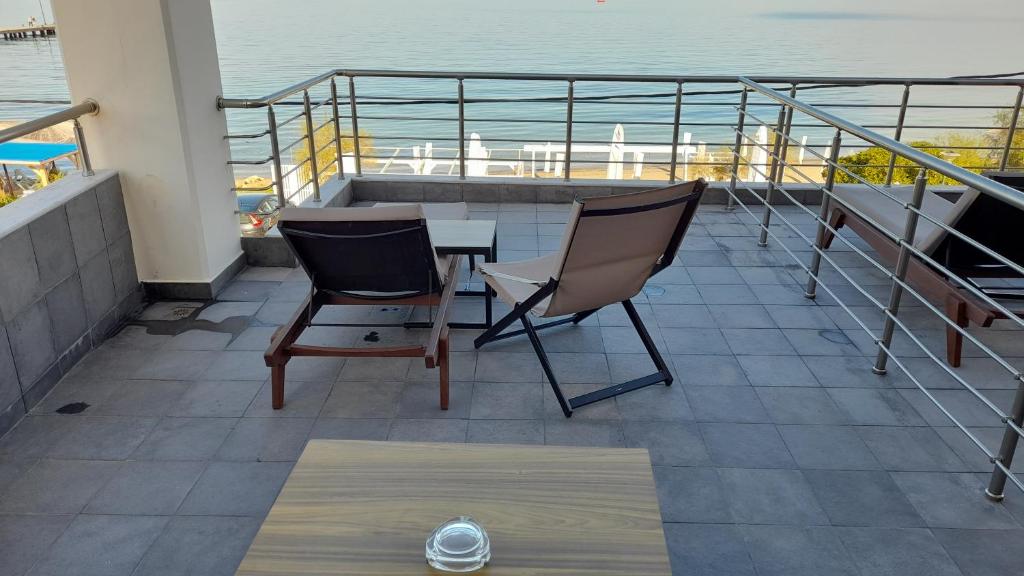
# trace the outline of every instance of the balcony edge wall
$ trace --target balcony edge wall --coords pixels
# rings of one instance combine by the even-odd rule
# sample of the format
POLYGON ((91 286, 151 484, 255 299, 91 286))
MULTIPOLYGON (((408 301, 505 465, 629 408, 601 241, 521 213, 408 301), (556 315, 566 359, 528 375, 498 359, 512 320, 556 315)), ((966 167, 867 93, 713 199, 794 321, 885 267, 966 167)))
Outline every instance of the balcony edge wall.
POLYGON ((88 178, 73 173, 39 192, 3 208, 3 223, 0 227, 0 347, 0 435, 4 434, 39 402, 88 352, 100 344, 141 307, 142 299, 119 174, 105 169, 88 178))

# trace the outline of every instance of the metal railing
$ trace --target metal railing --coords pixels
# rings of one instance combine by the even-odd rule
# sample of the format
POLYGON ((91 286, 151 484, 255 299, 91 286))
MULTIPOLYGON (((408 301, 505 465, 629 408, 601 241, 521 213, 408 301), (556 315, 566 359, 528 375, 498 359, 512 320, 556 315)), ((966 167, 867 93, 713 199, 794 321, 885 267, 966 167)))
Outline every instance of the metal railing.
POLYGON ((79 118, 85 115, 93 115, 99 113, 99 106, 94 100, 87 100, 81 103, 29 121, 21 123, 6 129, 0 130, 0 144, 30 135, 65 122, 71 121, 81 163, 82 174, 91 177, 94 173, 84 133, 79 118))
MULTIPOLYGON (((276 192, 283 202, 319 195, 319 184, 332 174, 344 177, 346 162, 357 176, 374 166, 407 166, 414 174, 429 166, 448 166, 447 173, 462 178, 481 174, 477 164, 515 174, 537 176, 537 154, 543 154, 544 172, 567 180, 595 175, 592 169, 618 165, 618 177, 631 165, 636 178, 656 170, 656 179, 672 181, 695 176, 730 178, 736 171, 735 154, 758 149, 757 136, 733 139, 735 98, 745 99, 740 108, 783 112, 784 105, 744 87, 739 76, 582 74, 578 75, 334 69, 260 98, 218 98, 219 108, 235 111, 267 108, 261 128, 251 116, 246 124, 255 128, 226 137, 243 152, 230 164, 251 170, 270 165, 270 185, 234 188, 237 192, 276 192), (641 132, 641 138, 627 141, 633 158, 603 153, 613 144, 595 131, 618 124, 641 132), (491 126, 501 135, 484 135, 496 145, 487 156, 467 155, 467 126, 491 126), (415 142, 444 143, 431 151, 448 155, 432 159, 419 155, 415 142), (697 143, 679 136, 689 130, 707 130, 710 137, 697 143), (415 81, 413 90, 396 89, 393 84, 373 91, 374 83, 415 81), (285 193, 285 180, 300 172, 304 180, 285 193), (499 95, 482 84, 503 86, 509 95, 499 95), (326 129, 332 137, 320 143, 315 135, 326 129), (326 162, 317 162, 317 154, 333 149, 326 162), (516 114, 523 105, 534 108, 530 116, 516 114), (285 171, 289 153, 297 157, 294 166, 285 171), (482 96, 467 96, 469 83, 482 96), (436 109, 452 110, 451 114, 430 113, 436 109), (282 121, 277 118, 281 110, 289 111, 282 121), (256 155, 257 141, 266 146, 256 155), (424 125, 435 133, 419 133, 424 125), (372 124, 369 134, 359 130, 372 124), (387 130, 398 124, 400 133, 387 130), (561 95, 550 90, 561 86, 561 95), (479 110, 467 116, 467 108, 479 110)), ((951 155, 970 151, 985 158, 985 164, 968 169, 1007 169, 1024 147, 1014 144, 1024 88, 1023 78, 898 78, 757 76, 749 79, 764 85, 783 85, 791 95, 816 94, 815 107, 868 114, 860 124, 868 129, 891 131, 897 141, 911 134, 933 134, 948 130, 985 131, 990 137, 981 145, 944 144, 934 146, 951 155), (921 101, 933 89, 1003 91, 1004 102, 958 103, 921 101), (968 117, 1000 113, 1009 115, 1008 126, 973 121, 951 122, 946 117, 951 114, 968 117), (900 97, 888 104, 881 96, 866 103, 859 90, 898 89, 900 97), (930 121, 914 118, 928 114, 941 116, 930 121)), ((811 117, 787 123, 788 134, 798 129, 814 140, 797 142, 799 167, 826 170, 818 160, 829 153, 828 123, 811 117)), ((885 183, 892 183, 897 156, 892 154, 886 163, 859 167, 886 169, 885 183)), ((871 143, 844 142, 846 152, 873 147, 871 143)), ((753 181, 768 181, 748 167, 745 176, 753 181)))
POLYGON ((995 298, 975 283, 953 271, 947 265, 914 245, 919 222, 925 221, 1005 266, 1013 278, 1024 278, 1024 267, 922 209, 931 172, 1024 212, 1023 193, 832 114, 755 80, 740 78, 744 91, 737 109, 740 114, 736 128, 737 142, 751 139, 745 132, 751 125, 766 126, 774 137, 772 146, 760 145, 769 158, 767 167, 756 166, 736 152, 728 191, 730 206, 742 208, 759 230, 758 245, 766 247, 771 239, 807 276, 806 298, 815 298, 819 288, 825 291, 869 337, 878 350, 872 371, 884 375, 890 362, 896 365, 911 383, 994 464, 987 494, 992 499, 1002 499, 1007 480, 1024 491, 1024 482, 1010 471, 1018 441, 1024 434, 1024 376, 1020 368, 971 331, 934 305, 907 275, 912 261, 928 266, 966 296, 975 299, 1011 324, 1014 330, 1024 329, 1024 310, 995 298), (947 332, 951 330, 995 363, 1017 386, 1012 406, 998 406, 962 371, 951 368, 934 349, 940 346, 899 314, 908 305, 918 306, 935 316, 947 332), (991 413, 993 424, 1006 427, 999 448, 990 448, 950 409, 942 404, 919 371, 913 370, 893 341, 899 329, 911 351, 930 360, 991 413), (890 167, 899 159, 911 164, 917 173, 909 200, 894 194, 892 185, 871 182, 838 161, 839 150, 848 138, 884 149, 892 158, 890 167), (827 168, 823 183, 787 160, 787 148, 796 142, 789 132, 796 115, 824 123, 834 131, 829 156, 818 156, 827 168), (836 193, 836 180, 841 174, 878 197, 873 202, 889 199, 906 212, 902 230, 889 229, 836 193), (840 233, 828 213, 837 205, 856 215, 890 241, 896 250, 895 262, 886 263, 878 254, 840 233), (813 186, 823 196, 818 210, 801 203, 790 190, 793 184, 781 181, 784 170, 795 175, 794 181, 813 186), (873 294, 870 287, 853 276, 858 265, 881 272, 890 283, 888 297, 873 294), (762 118, 743 105, 755 93, 781 105, 777 119, 762 118), (873 328, 866 312, 857 310, 842 296, 845 288, 853 288, 853 297, 865 300, 884 318, 880 332, 873 328), (744 163, 767 179, 767 186, 763 193, 741 180, 737 167, 744 163), (825 236, 830 236, 859 259, 856 264, 843 264, 836 255, 825 250, 825 236), (813 238, 794 219, 793 214, 814 221, 817 230, 813 238), (772 203, 778 193, 797 209, 791 212, 772 203), (823 263, 839 276, 828 279, 822 273, 823 263), (794 243, 810 248, 810 258, 794 247, 794 243))

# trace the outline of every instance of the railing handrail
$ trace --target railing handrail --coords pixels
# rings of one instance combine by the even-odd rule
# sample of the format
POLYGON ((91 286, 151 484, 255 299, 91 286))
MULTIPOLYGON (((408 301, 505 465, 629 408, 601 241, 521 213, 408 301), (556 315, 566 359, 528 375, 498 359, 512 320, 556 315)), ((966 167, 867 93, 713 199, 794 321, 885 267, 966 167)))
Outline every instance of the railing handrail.
POLYGON ((90 176, 94 175, 91 162, 82 127, 79 121, 80 116, 89 114, 96 115, 100 109, 96 101, 88 99, 81 103, 42 117, 27 121, 4 130, 0 130, 0 143, 2 143, 31 134, 67 121, 72 121, 74 134, 81 163, 81 171, 84 176, 90 176))
POLYGON ((81 103, 64 109, 54 113, 24 122, 0 131, 0 143, 20 138, 70 120, 75 120, 84 115, 99 113, 99 104, 92 100, 86 100, 81 103))
POLYGON ((859 87, 879 85, 982 86, 1009 86, 1024 87, 1024 78, 916 77, 840 77, 818 76, 753 76, 731 75, 588 74, 512 73, 465 71, 441 71, 362 69, 346 69, 338 68, 299 82, 260 98, 230 98, 218 97, 217 104, 219 108, 258 108, 267 106, 337 76, 350 77, 445 79, 463 80, 470 79, 534 81, 579 81, 653 83, 688 83, 721 84, 737 83, 745 79, 761 83, 804 84, 825 84, 840 87, 859 87))
POLYGON ((996 198, 1024 211, 1024 193, 1008 186, 999 183, 893 139, 863 127, 784 94, 749 78, 740 77, 739 82, 757 92, 775 100, 787 107, 794 109, 890 152, 906 158, 919 165, 996 198))

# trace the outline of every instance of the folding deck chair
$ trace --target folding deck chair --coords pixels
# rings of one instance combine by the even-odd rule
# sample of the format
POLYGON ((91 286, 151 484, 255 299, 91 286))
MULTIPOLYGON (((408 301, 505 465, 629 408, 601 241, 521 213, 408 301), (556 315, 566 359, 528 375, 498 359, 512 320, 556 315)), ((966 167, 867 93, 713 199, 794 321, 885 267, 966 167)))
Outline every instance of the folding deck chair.
POLYGON ((563 237, 560 250, 554 254, 520 262, 480 264, 478 268, 485 281, 513 310, 475 340, 476 349, 489 342, 523 334, 528 336, 565 416, 570 417, 574 409, 633 390, 662 382, 670 386, 673 378, 630 299, 639 293, 649 278, 672 263, 706 186, 703 179, 647 191, 575 201, 563 237), (576 324, 605 306, 621 302, 657 369, 655 373, 566 400, 563 394, 536 331, 572 322, 576 324), (542 318, 568 316, 535 326, 527 316, 531 313, 542 318), (520 320, 524 329, 503 333, 505 328, 520 320))
MULTIPOLYGON (((1024 265, 1024 247, 1012 231, 1024 227, 1024 212, 969 187, 953 202, 926 189, 921 210, 930 217, 997 252, 1015 263, 1024 265)), ((831 201, 830 225, 834 230, 846 225, 872 247, 885 262, 894 263, 900 249, 891 236, 899 236, 904 229, 906 210, 902 204, 861 186, 840 184, 833 191, 838 201, 831 201)), ((982 278, 1021 279, 1019 274, 927 219, 920 218, 912 246, 993 299, 1024 300, 1024 290, 1010 286, 988 285, 978 281, 982 278)), ((911 257, 906 278, 923 295, 944 305, 946 316, 963 329, 973 323, 986 328, 1004 315, 967 290, 943 270, 917 257, 911 257)), ((963 334, 947 324, 947 362, 954 367, 961 366, 963 334)), ((1024 175, 1008 173, 985 173, 984 175, 1009 186, 1024 190, 1024 175)), ((904 203, 910 203, 913 186, 892 186, 886 191, 904 203)), ((834 235, 826 229, 822 248, 830 247, 834 235)), ((1008 309, 1021 316, 1011 303, 1008 309)))
POLYGON ((417 204, 358 208, 284 208, 278 224, 280 232, 311 280, 311 292, 288 323, 277 330, 265 355, 266 365, 271 368, 273 409, 280 409, 284 403, 285 366, 292 357, 423 357, 427 368, 440 368, 440 407, 448 409, 448 322, 457 283, 458 257, 438 258, 432 245, 422 207, 417 204), (425 344, 412 346, 366 347, 333 347, 296 343, 305 329, 320 326, 378 327, 382 326, 429 327, 430 333, 425 344), (358 324, 314 323, 317 313, 324 305, 404 305, 437 307, 428 324, 358 324))

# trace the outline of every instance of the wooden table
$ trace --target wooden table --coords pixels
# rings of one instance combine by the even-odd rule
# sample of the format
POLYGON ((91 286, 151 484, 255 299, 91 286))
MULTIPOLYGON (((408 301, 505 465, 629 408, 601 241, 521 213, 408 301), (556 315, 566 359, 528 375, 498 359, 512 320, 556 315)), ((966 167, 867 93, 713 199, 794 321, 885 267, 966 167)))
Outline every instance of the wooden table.
POLYGON ((492 560, 480 575, 604 575, 611 576, 670 575, 670 569, 649 457, 646 450, 565 447, 310 440, 240 566, 237 575, 440 575, 425 563, 424 546, 428 534, 438 524, 458 515, 471 515, 485 527, 491 539, 492 560))

